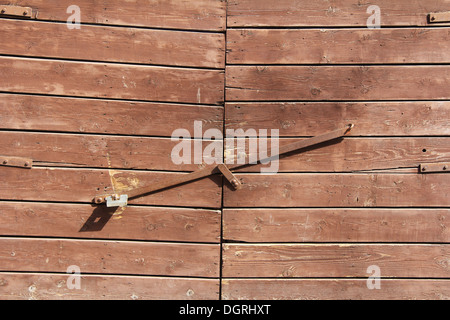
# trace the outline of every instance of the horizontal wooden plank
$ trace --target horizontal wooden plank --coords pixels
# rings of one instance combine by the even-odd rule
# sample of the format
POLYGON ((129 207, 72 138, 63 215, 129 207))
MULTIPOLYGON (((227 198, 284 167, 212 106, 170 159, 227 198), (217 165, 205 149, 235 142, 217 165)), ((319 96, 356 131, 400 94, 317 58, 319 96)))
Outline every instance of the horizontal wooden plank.
MULTIPOLYGON (((138 0, 127 0, 126 2, 119 0, 113 0, 98 2, 93 2, 89 0, 79 0, 76 4, 80 9, 80 18, 82 23, 91 23, 121 25, 128 25, 148 27, 186 29, 219 31, 225 29, 226 11, 226 3, 220 0, 197 0, 194 2, 187 0, 154 0, 144 3, 138 0)), ((7 4, 31 7, 37 14, 37 18, 41 20, 61 21, 65 22, 73 15, 73 10, 67 13, 69 7, 73 5, 73 1, 67 0, 12 0, 7 4)))
POLYGON ((0 135, 0 146, 1 154, 5 156, 21 156, 25 155, 33 160, 34 165, 42 166, 106 168, 187 171, 194 171, 199 169, 199 165, 194 162, 196 153, 194 143, 204 146, 199 151, 205 150, 208 146, 219 146, 221 151, 216 154, 205 151, 201 154, 203 161, 222 161, 222 141, 201 141, 187 140, 182 142, 178 141, 172 141, 168 138, 127 137, 109 136, 42 133, 17 132, 2 131, 0 135), (172 159, 172 152, 179 143, 189 145, 191 150, 190 164, 176 164, 172 159))
POLYGON ((374 265, 380 267, 380 277, 444 278, 450 275, 448 260, 450 256, 450 245, 440 244, 415 245, 363 244, 266 244, 251 245, 237 244, 224 244, 223 249, 223 277, 257 277, 367 277, 373 274, 367 274, 368 267, 374 265))
POLYGON ((68 284, 71 280, 70 275, 27 273, 0 273, 0 299, 5 300, 217 300, 219 296, 219 280, 213 279, 179 278, 148 277, 136 276, 80 275, 80 289, 68 289, 68 284))
MULTIPOLYGON (((348 172, 363 170, 367 171, 381 169, 414 168, 418 170, 420 164, 428 162, 441 162, 450 161, 450 138, 345 138, 336 140, 303 150, 282 156, 276 166, 272 164, 280 172, 348 172)), ((234 139, 233 148, 226 149, 225 153, 227 161, 237 162, 238 155, 247 154, 254 154, 250 147, 250 141, 257 141, 258 145, 257 154, 270 155, 274 151, 270 151, 273 141, 269 139, 234 139), (240 146, 245 143, 245 147, 240 146)), ((261 172, 261 168, 270 166, 260 164, 242 168, 237 171, 246 172, 261 172)), ((303 139, 279 139, 278 143, 280 147, 303 139)))
POLYGON ((368 19, 375 13, 372 9, 368 12, 369 7, 375 5, 380 8, 380 26, 425 26, 429 24, 427 18, 429 13, 450 10, 450 3, 444 1, 398 0, 394 2, 387 0, 365 1, 352 0, 322 1, 294 0, 280 0, 275 3, 270 0, 228 0, 228 17, 227 21, 229 27, 259 26, 287 27, 300 26, 336 26, 359 26, 366 27, 368 19))
POLYGON ((261 242, 368 242, 408 242, 415 243, 450 242, 450 209, 223 209, 223 238, 230 241, 261 242))
POLYGON ((273 101, 288 100, 310 101, 331 100, 335 101, 344 100, 406 100, 449 99, 450 73, 450 66, 423 66, 321 66, 317 67, 305 66, 228 66, 226 74, 226 92, 228 101, 257 101, 266 100, 273 101))
POLYGON ((245 131, 252 129, 256 130, 265 129, 278 129, 280 136, 304 136, 319 135, 329 131, 333 131, 350 123, 355 125, 351 132, 351 136, 407 136, 450 135, 450 103, 446 101, 438 102, 426 101, 422 102, 389 102, 369 103, 356 102, 348 103, 340 102, 330 103, 318 102, 288 103, 284 102, 274 103, 226 103, 225 128, 234 130, 241 129, 245 131))
POLYGON ((190 132, 191 137, 199 137, 194 130, 194 121, 201 121, 204 130, 215 129, 222 131, 223 108, 221 107, 141 102, 114 101, 91 99, 81 99, 11 94, 0 94, 0 128, 4 129, 96 133, 153 136, 166 136, 171 137, 174 130, 182 128, 190 132))
MULTIPOLYGON (((147 186, 174 175, 180 175, 186 173, 128 171, 81 169, 39 168, 27 169, 4 167, 0 169, 0 187, 1 199, 8 200, 22 200, 68 202, 92 202, 95 196, 111 193, 121 193, 137 187, 147 186)), ((221 204, 221 177, 216 175, 210 177, 142 197, 131 200, 129 204, 137 204, 210 208, 219 208, 221 204)))
POLYGON ((352 64, 415 63, 448 63, 450 59, 448 44, 450 40, 450 35, 447 28, 414 28, 386 29, 381 29, 287 29, 232 29, 227 31, 227 62, 231 64, 352 64))
POLYGON ((78 31, 69 30, 65 24, 29 21, 11 20, 1 21, 0 37, 4 39, 22 39, 18 41, 6 41, 0 48, 0 54, 34 57, 42 57, 98 61, 119 62, 161 65, 219 68, 224 68, 225 53, 225 39, 224 34, 142 29, 136 28, 116 28, 96 26, 84 26, 78 31), (46 34, 50 37, 42 37, 46 34))
POLYGON ((82 274, 85 273, 155 275, 218 277, 219 271, 219 264, 220 246, 216 244, 184 244, 116 241, 80 240, 14 238, 0 238, 0 258, 2 271, 45 272, 66 272, 69 267, 74 265, 79 267, 82 274))
POLYGON ((345 300, 447 300, 450 296, 450 284, 448 280, 400 279, 384 279, 380 281, 380 289, 368 289, 367 284, 367 279, 228 279, 222 281, 222 299, 227 300, 345 300))
POLYGON ((427 175, 415 174, 352 174, 348 173, 338 174, 325 173, 321 174, 285 174, 281 173, 276 175, 262 174, 238 174, 237 176, 243 183, 242 189, 237 192, 231 189, 228 185, 224 185, 224 207, 231 207, 403 207, 407 206, 420 207, 445 207, 450 206, 449 192, 450 188, 450 181, 446 174, 431 174, 427 175))
POLYGON ((222 70, 211 70, 147 66, 59 61, 6 57, 0 57, 0 91, 70 96, 154 101, 196 103, 201 104, 220 104, 223 100, 223 89, 224 76, 222 70))
POLYGON ((221 212, 211 210, 161 207, 138 207, 130 206, 126 208, 106 208, 106 206, 93 207, 88 205, 20 202, 2 202, 0 208, 0 236, 9 236, 58 237, 78 238, 162 241, 209 242, 214 243, 219 242, 221 225, 221 212))

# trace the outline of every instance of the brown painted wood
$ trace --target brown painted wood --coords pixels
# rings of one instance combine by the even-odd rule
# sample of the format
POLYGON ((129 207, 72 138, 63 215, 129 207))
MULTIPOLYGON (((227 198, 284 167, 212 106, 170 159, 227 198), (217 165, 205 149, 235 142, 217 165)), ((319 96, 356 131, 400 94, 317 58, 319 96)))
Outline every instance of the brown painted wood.
MULTIPOLYGON (((191 163, 178 165, 171 160, 172 149, 181 142, 173 141, 169 138, 125 137, 93 135, 60 134, 48 133, 12 132, 4 131, 0 133, 0 150, 4 150, 3 155, 26 156, 34 160, 34 165, 40 166, 114 168, 154 170, 194 171, 199 169, 199 165, 194 163, 194 141, 191 141, 191 163)), ((213 161, 222 161, 222 154, 217 155, 206 152, 202 155, 204 160, 213 161)), ((215 142, 211 141, 202 141, 203 150, 215 142)))
POLYGON ((227 300, 322 300, 447 300, 450 296, 450 288, 448 280, 411 279, 383 279, 380 283, 380 289, 369 290, 367 286, 367 279, 228 279, 222 281, 222 299, 227 300))
POLYGON ((131 276, 87 275, 81 275, 80 281, 81 289, 68 289, 67 285, 70 280, 70 275, 27 273, 0 273, 0 299, 5 300, 167 300, 217 300, 219 296, 219 280, 213 279, 177 278, 131 276))
MULTIPOLYGON (((368 139, 360 138, 346 138, 342 140, 334 141, 301 151, 291 153, 280 158, 278 172, 340 172, 365 171, 381 169, 385 170, 401 168, 416 168, 416 173, 420 163, 450 161, 450 138, 372 138, 368 139)), ((258 151, 270 155, 272 142, 270 139, 258 139, 258 151)), ((230 161, 237 161, 237 150, 243 140, 234 139, 234 149, 227 149, 225 153, 230 161)), ((253 165, 237 170, 241 172, 261 172, 261 169, 269 165, 253 165)), ((295 141, 300 141, 304 139, 279 139, 279 147, 287 145, 295 141)), ((245 141, 246 153, 250 154, 248 137, 245 141)))
POLYGON ((224 185, 224 207, 376 207, 380 206, 387 207, 423 206, 432 207, 444 207, 450 205, 449 197, 450 181, 446 174, 431 174, 427 175, 411 174, 351 174, 347 173, 341 174, 324 173, 320 174, 285 174, 281 173, 276 175, 258 174, 236 174, 243 184, 242 189, 237 192, 232 191, 228 186, 224 185))
POLYGON ((4 57, 0 57, 0 91, 5 91, 17 93, 29 93, 70 96, 140 100, 208 104, 219 104, 223 99, 223 70, 209 70, 165 67, 126 65, 60 61, 4 57))
POLYGON ((3 271, 50 272, 66 272, 69 266, 77 265, 83 273, 158 275, 214 277, 218 277, 219 271, 218 263, 220 246, 216 244, 184 244, 116 241, 80 240, 12 238, 0 238, 0 259, 3 271))
POLYGON ((425 102, 350 102, 337 102, 331 103, 317 102, 289 103, 285 102, 271 103, 226 103, 225 128, 234 130, 241 129, 245 132, 249 129, 278 129, 280 136, 307 136, 316 135, 329 130, 333 130, 349 123, 356 124, 351 132, 351 136, 405 136, 450 135, 450 103, 445 101, 439 102, 423 101, 425 102))
MULTIPOLYGON (((105 0, 94 2, 88 0, 79 0, 76 4, 81 9, 81 23, 92 23, 116 25, 128 25, 150 27, 219 31, 225 29, 226 11, 226 2, 219 0, 197 0, 194 2, 187 0, 154 0, 144 3, 138 0, 127 0, 126 2, 119 0, 105 0)), ((14 5, 29 6, 38 12, 36 19, 66 22, 73 13, 67 13, 69 6, 75 4, 69 0, 14 0, 7 3, 14 5)))
POLYGON ((84 26, 79 30, 69 30, 65 24, 30 21, 6 20, 1 22, 0 36, 3 40, 3 44, 0 49, 1 54, 25 56, 30 57, 42 57, 98 61, 119 62, 161 65, 218 68, 224 68, 225 52, 225 38, 224 34, 130 28, 115 28, 100 26, 84 26), (42 37, 42 35, 53 35, 50 37, 42 37))
POLYGON ((152 136, 164 136, 171 137, 174 130, 182 128, 188 130, 192 137, 198 137, 194 131, 194 121, 201 121, 204 130, 215 129, 222 131, 223 108, 221 107, 141 102, 114 101, 91 99, 83 99, 37 96, 28 95, 0 94, 0 128, 4 129, 94 133, 152 136))
POLYGON ((441 244, 414 245, 410 244, 320 244, 266 244, 251 245, 235 244, 224 244, 223 249, 223 277, 250 277, 254 278, 265 277, 368 277, 367 270, 368 266, 377 265, 380 269, 382 277, 411 277, 440 278, 448 277, 450 272, 448 261, 450 250, 449 245, 441 244))
POLYGON ((86 238, 161 241, 208 242, 215 243, 220 241, 221 213, 213 210, 161 207, 138 207, 130 206, 126 208, 107 208, 103 205, 96 208, 90 205, 18 202, 2 202, 0 209, 0 236, 17 236, 86 238))
POLYGON ((450 73, 450 67, 446 66, 324 66, 317 67, 300 66, 228 66, 226 74, 226 93, 228 101, 253 101, 270 100, 274 101, 285 100, 314 100, 408 100, 449 99, 450 73))
POLYGON ((299 29, 292 30, 260 29, 232 29, 227 31, 227 63, 232 64, 357 64, 361 63, 370 64, 397 63, 449 63, 450 55, 448 48, 450 37, 446 28, 414 28, 386 29, 299 29))
POLYGON ((381 11, 381 26, 424 26, 428 25, 427 15, 432 12, 449 11, 450 7, 449 3, 437 0, 424 1, 418 0, 398 0, 394 2, 388 0, 366 1, 351 0, 321 1, 295 0, 280 0, 275 3, 270 0, 229 0, 228 5, 228 17, 227 21, 229 27, 257 26, 285 26, 289 27, 296 26, 305 27, 317 26, 357 26, 366 27, 368 18, 374 13, 367 13, 368 8, 372 5, 378 5, 381 11))
MULTIPOLYGON (((91 203, 95 196, 103 194, 127 192, 127 190, 156 183, 164 179, 185 173, 126 171, 108 170, 45 168, 22 169, 5 167, 0 170, 0 179, 2 183, 0 187, 1 198, 7 200, 23 200, 91 203)), ((210 208, 219 208, 221 204, 221 177, 217 175, 153 194, 130 201, 130 204, 137 204, 210 208)))
POLYGON ((223 209, 223 239, 233 241, 256 242, 388 242, 406 242, 417 243, 424 242, 429 243, 450 242, 449 222, 450 218, 450 210, 446 209, 223 209))

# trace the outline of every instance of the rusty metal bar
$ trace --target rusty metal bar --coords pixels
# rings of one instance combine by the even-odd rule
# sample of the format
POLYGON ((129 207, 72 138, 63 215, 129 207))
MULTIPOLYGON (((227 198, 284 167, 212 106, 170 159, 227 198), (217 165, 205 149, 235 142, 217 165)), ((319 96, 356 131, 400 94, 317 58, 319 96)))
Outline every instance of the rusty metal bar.
MULTIPOLYGON (((237 164, 227 165, 223 164, 219 165, 209 165, 202 169, 188 174, 176 176, 156 183, 152 185, 134 189, 122 193, 122 195, 127 195, 128 199, 135 198, 190 182, 218 173, 224 174, 225 176, 236 189, 239 189, 240 181, 233 176, 230 170, 242 167, 247 166, 252 164, 245 163, 243 164, 237 164), (233 183, 234 179, 237 181, 233 183)), ((321 135, 296 142, 280 147, 278 154, 262 159, 258 159, 258 161, 262 161, 273 158, 280 155, 294 151, 297 151, 329 141, 343 137, 350 132, 354 125, 351 124, 343 128, 321 135)), ((121 195, 117 194, 108 194, 94 197, 94 203, 99 204, 107 202, 111 205, 111 201, 120 199, 121 195)))

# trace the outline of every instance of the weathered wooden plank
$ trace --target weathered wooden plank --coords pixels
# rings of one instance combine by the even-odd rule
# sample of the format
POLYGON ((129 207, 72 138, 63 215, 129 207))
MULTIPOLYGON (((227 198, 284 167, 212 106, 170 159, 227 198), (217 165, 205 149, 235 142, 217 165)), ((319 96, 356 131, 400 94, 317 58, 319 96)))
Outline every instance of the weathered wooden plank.
POLYGON ((227 21, 229 27, 257 26, 277 26, 281 27, 302 26, 359 26, 366 27, 368 19, 374 14, 373 10, 368 12, 369 6, 376 5, 380 10, 380 26, 428 26, 428 13, 450 10, 450 3, 446 1, 433 0, 429 1, 413 0, 398 0, 394 2, 388 0, 366 1, 349 0, 323 1, 293 0, 280 0, 275 3, 270 0, 229 0, 228 5, 228 17, 227 21))
POLYGON ((450 233, 449 229, 450 209, 445 209, 223 209, 223 238, 232 241, 259 242, 376 242, 406 242, 417 243, 424 242, 429 243, 450 242, 450 233))
MULTIPOLYGON (((76 4, 80 9, 80 18, 82 23, 92 23, 116 25, 126 25, 150 27, 219 31, 225 29, 226 11, 226 2, 219 0, 197 0, 194 2, 187 0, 153 0, 143 2, 139 0, 129 0, 125 1, 117 0, 105 0, 93 2, 89 0, 79 0, 76 4)), ((73 1, 67 0, 11 0, 7 4, 31 7, 37 14, 37 19, 43 20, 60 21, 66 22, 73 14, 73 11, 68 10, 70 6, 74 5, 73 1)))
POLYGON ((16 238, 0 238, 0 259, 3 271, 46 272, 66 272, 69 267, 74 265, 80 268, 81 273, 156 275, 218 277, 219 273, 219 264, 220 246, 216 244, 187 244, 115 241, 83 240, 44 239, 16 238))
POLYGON ((205 104, 217 104, 223 101, 224 80, 223 71, 219 70, 190 69, 185 68, 127 65, 60 61, 5 57, 0 57, 0 91, 5 91, 17 93, 30 93, 71 96, 156 101, 179 102, 205 104))
MULTIPOLYGON (((5 156, 26 156, 33 159, 34 165, 43 166, 104 168, 186 171, 194 171, 199 169, 199 165, 194 162, 195 149, 194 140, 190 140, 191 152, 191 160, 189 164, 175 164, 171 157, 172 151, 180 142, 165 138, 130 137, 114 136, 86 135, 43 133, 17 132, 2 131, 0 135, 0 146, 1 154, 5 156)), ((207 152, 203 152, 203 161, 222 161, 222 148, 217 154, 207 152)), ((200 152, 211 145, 222 141, 200 141, 203 147, 200 152)))
MULTIPOLYGON (((222 299, 227 300, 330 300, 448 300, 450 297, 450 284, 448 280, 411 279, 382 279, 380 282, 380 290, 375 289, 369 290, 367 286, 367 279, 228 279, 222 281, 222 299)), ((367 274, 368 278, 372 274, 367 274)))
POLYGON ((68 289, 68 284, 71 280, 70 275, 27 273, 0 273, 0 299, 5 300, 217 300, 219 296, 219 280, 213 279, 179 278, 147 277, 141 276, 81 275, 80 280, 81 289, 68 289))
POLYGON ((138 207, 130 206, 125 208, 106 208, 106 206, 93 207, 89 205, 21 202, 2 202, 0 208, 0 235, 5 236, 61 237, 78 238, 88 238, 134 240, 159 241, 208 242, 215 243, 220 240, 221 216, 219 211, 196 209, 161 207, 138 207))
POLYGON ((286 100, 312 101, 325 100, 406 100, 449 99, 450 73, 450 66, 433 66, 423 65, 421 66, 322 66, 318 67, 304 66, 228 66, 226 74, 226 92, 228 101, 255 101, 266 100, 273 101, 286 100))
POLYGON ((414 28, 386 29, 299 29, 294 30, 258 29, 232 29, 227 31, 227 62, 231 64, 346 64, 421 63, 448 63, 450 59, 448 44, 450 40, 450 35, 447 28, 414 28))
POLYGON ((320 102, 288 103, 284 102, 274 103, 226 103, 225 125, 227 129, 241 129, 245 131, 249 129, 278 129, 280 136, 305 136, 318 135, 352 123, 356 125, 351 132, 351 136, 405 136, 450 135, 450 102, 437 102, 425 101, 423 102, 393 102, 365 103, 359 102, 345 103, 341 102, 329 103, 320 102))
POLYGON ((1 21, 0 38, 5 39, 20 39, 20 41, 4 41, 0 49, 1 54, 25 56, 98 61, 119 62, 161 65, 218 68, 224 68, 225 53, 225 35, 218 33, 206 33, 179 31, 158 30, 134 28, 117 28, 97 26, 84 26, 78 31, 69 30, 65 24, 29 21, 11 20, 1 21), (51 35, 51 37, 42 37, 42 35, 51 35))
MULTIPOLYGON (((128 171, 80 169, 40 168, 26 169, 3 167, 0 171, 0 185, 1 199, 10 200, 24 200, 70 202, 92 202, 95 196, 111 193, 120 193, 136 187, 146 186, 166 178, 186 173, 128 171)), ((219 208, 221 204, 221 177, 217 175, 211 177, 132 200, 129 204, 137 204, 210 208, 219 208)))
MULTIPOLYGON (((279 160, 277 167, 279 172, 349 172, 362 170, 366 171, 382 169, 413 168, 417 169, 421 163, 450 161, 450 138, 346 138, 319 145, 315 148, 310 148, 283 156, 279 160)), ((237 163, 238 155, 250 154, 250 142, 255 140, 239 138, 234 140, 234 147, 225 150, 226 159, 237 163), (241 145, 245 143, 245 150, 241 145)), ((270 150, 273 142, 269 139, 257 139, 258 147, 258 154, 272 155, 270 150)), ((253 165, 237 170, 243 172, 260 172, 261 168, 268 167, 268 165, 253 165)), ((277 143, 281 146, 303 139, 279 139, 277 143)))
POLYGON ((110 101, 106 100, 66 98, 26 95, 0 94, 0 129, 28 130, 115 134, 152 136, 166 136, 171 137, 174 130, 181 128, 186 129, 192 137, 199 137, 194 130, 194 121, 201 121, 204 130, 215 129, 222 131, 223 107, 165 104, 142 102, 110 101))
POLYGON ((237 192, 232 190, 227 184, 224 188, 224 207, 380 207, 399 207, 412 206, 443 207, 450 206, 449 192, 450 188, 450 179, 444 174, 432 174, 428 175, 412 174, 352 174, 348 173, 338 174, 325 173, 321 174, 285 174, 281 173, 276 175, 260 174, 238 174, 237 176, 243 183, 242 189, 237 192))
POLYGON ((450 256, 450 246, 443 244, 424 245, 414 244, 344 244, 260 244, 256 245, 232 244, 224 244, 223 249, 223 277, 250 277, 254 278, 263 277, 368 277, 367 270, 369 266, 375 265, 380 268, 381 277, 407 277, 442 278, 449 277, 450 271, 448 260, 450 256))

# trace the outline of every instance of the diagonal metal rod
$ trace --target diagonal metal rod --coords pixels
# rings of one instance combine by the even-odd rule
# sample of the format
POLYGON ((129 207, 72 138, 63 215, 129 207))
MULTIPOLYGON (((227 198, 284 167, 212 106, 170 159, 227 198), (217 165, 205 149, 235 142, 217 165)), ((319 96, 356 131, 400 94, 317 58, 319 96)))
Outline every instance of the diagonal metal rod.
MULTIPOLYGON (((154 192, 166 189, 197 180, 221 172, 216 164, 212 165, 209 165, 197 171, 183 175, 178 175, 172 178, 169 178, 151 185, 133 189, 122 193, 127 195, 129 199, 140 197, 154 192)), ((266 158, 258 159, 258 162, 270 159, 285 154, 303 149, 336 139, 340 138, 348 134, 353 127, 353 123, 343 128, 317 136, 292 143, 279 147, 279 153, 266 158)), ((115 194, 96 196, 93 201, 97 204, 105 203, 108 197, 114 200, 118 200, 121 195, 115 194)), ((237 164, 225 165, 230 171, 242 167, 252 165, 252 164, 245 163, 243 164, 237 164)))

